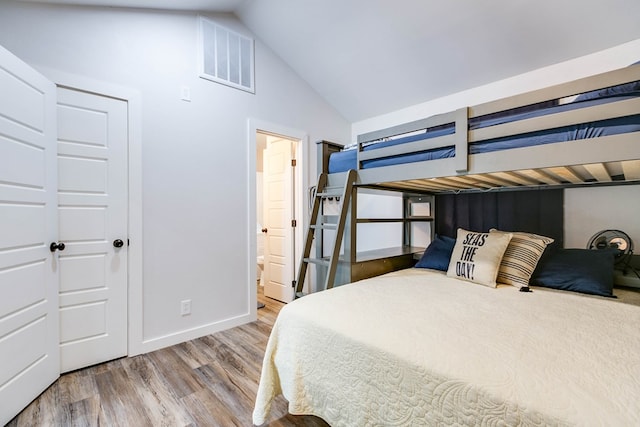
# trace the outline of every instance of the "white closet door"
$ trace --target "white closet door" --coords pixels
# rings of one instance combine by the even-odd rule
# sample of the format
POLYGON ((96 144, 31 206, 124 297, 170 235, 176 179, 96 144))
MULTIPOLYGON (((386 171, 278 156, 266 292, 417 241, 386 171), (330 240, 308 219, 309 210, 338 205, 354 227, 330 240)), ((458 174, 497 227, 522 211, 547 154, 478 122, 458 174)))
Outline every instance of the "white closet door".
POLYGON ((58 88, 58 172, 59 234, 66 247, 60 254, 60 337, 61 371, 66 372, 127 355, 127 198, 127 135, 127 101, 69 89, 58 88))
POLYGON ((56 154, 55 85, 47 80, 6 50, 0 46, 0 425, 7 423, 55 380, 59 375, 58 324, 58 255, 49 251, 50 243, 57 242, 56 154))

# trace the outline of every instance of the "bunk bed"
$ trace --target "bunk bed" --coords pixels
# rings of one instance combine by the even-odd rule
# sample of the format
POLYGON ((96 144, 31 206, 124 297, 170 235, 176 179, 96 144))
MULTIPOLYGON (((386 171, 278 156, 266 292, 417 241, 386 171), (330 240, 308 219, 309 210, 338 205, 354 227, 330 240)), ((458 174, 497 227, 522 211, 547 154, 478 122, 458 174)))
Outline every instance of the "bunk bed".
POLYGON ((358 171, 357 185, 410 191, 414 190, 434 192, 526 186, 573 184, 592 182, 634 181, 640 179, 638 136, 640 129, 640 64, 626 68, 483 104, 470 107, 358 136, 354 150, 341 151, 339 145, 323 143, 319 156, 330 175, 329 184, 342 181, 342 172, 352 168, 358 171))
MULTIPOLYGON (((640 345, 640 307, 612 297, 613 253, 582 250, 579 264, 557 263, 560 254, 566 262, 577 254, 562 248, 562 189, 573 186, 640 184, 640 65, 634 66, 362 135, 351 151, 327 142, 320 143, 319 161, 328 186, 343 187, 347 168, 356 171, 344 229, 344 254, 337 264, 343 270, 337 279, 357 282, 303 297, 282 308, 267 345, 254 412, 255 425, 267 421, 271 402, 280 393, 288 400, 290 413, 318 415, 333 426, 376 425, 640 425, 640 345), (452 260, 468 232, 436 204, 431 215, 412 217, 409 204, 455 194, 512 194, 503 190, 551 188, 533 221, 526 222, 526 229, 516 229, 521 212, 500 213, 496 228, 507 232, 479 230, 484 237, 501 240, 501 253, 490 263, 495 270, 493 284, 450 273, 452 260), (456 246, 443 268, 408 268, 418 259, 405 236, 400 254, 382 255, 376 259, 359 260, 355 243, 357 191, 366 187, 406 192, 404 225, 416 220, 434 223, 443 212, 448 218, 444 228, 437 226, 434 231, 446 230, 456 246), (559 246, 551 257, 544 245, 538 254, 539 266, 530 276, 533 292, 526 286, 507 286, 494 282, 506 249, 515 235, 543 239, 548 247, 559 246), (585 274, 578 279, 587 286, 606 284, 604 292, 580 289, 580 293, 534 286, 548 286, 558 271, 585 274), (560 230, 545 228, 549 222, 560 225, 560 230)), ((324 257, 322 232, 316 240, 317 257, 324 257)))
MULTIPOLYGON (((318 169, 327 174, 327 187, 342 187, 349 170, 357 171, 354 192, 367 188, 404 192, 404 217, 395 219, 357 218, 357 197, 350 197, 350 209, 344 235, 343 253, 338 261, 335 284, 343 284, 413 265, 415 256, 423 249, 413 244, 409 230, 417 222, 428 223, 432 236, 436 230, 433 226, 435 207, 433 195, 438 194, 528 188, 557 188, 582 185, 617 185, 640 182, 640 64, 635 64, 629 67, 515 96, 465 108, 357 136, 357 143, 346 149, 341 145, 326 141, 318 142, 318 169), (372 252, 358 251, 356 247, 357 223, 398 222, 403 224, 402 245, 372 252), (412 205, 417 203, 430 205, 433 212, 429 215, 412 215, 412 205)), ((326 232, 316 236, 316 258, 321 259, 327 257, 326 232)), ((316 268, 317 283, 325 282, 325 270, 316 268)))

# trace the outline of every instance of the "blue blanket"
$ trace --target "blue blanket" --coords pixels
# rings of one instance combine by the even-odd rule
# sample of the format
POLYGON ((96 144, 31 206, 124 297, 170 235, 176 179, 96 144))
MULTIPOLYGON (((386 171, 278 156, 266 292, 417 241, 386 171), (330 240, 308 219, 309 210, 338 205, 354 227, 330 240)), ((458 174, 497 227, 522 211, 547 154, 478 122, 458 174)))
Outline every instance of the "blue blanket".
MULTIPOLYGON (((474 154, 554 143, 640 131, 640 114, 630 116, 575 125, 476 142, 469 145, 469 154, 474 154)), ((572 110, 587 106, 598 105, 629 98, 640 97, 639 90, 625 93, 582 100, 580 97, 576 102, 523 112, 511 111, 470 119, 469 130, 479 129, 500 124, 572 110)), ((362 162, 363 169, 446 158, 455 156, 455 147, 451 146, 414 153, 386 157, 362 162)), ((372 144, 364 147, 364 151, 447 135, 455 133, 453 124, 428 131, 423 133, 372 144)), ((329 174, 357 168, 357 149, 351 149, 332 154, 329 163, 329 174)))

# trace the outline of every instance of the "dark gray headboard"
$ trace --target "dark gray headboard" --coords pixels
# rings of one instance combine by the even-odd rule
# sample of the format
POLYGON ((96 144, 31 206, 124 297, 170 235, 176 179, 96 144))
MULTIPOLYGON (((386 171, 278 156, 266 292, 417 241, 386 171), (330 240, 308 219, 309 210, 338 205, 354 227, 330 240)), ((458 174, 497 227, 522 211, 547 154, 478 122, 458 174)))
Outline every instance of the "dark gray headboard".
POLYGON ((460 227, 468 230, 485 232, 492 228, 508 231, 523 231, 539 234, 553 238, 555 247, 563 248, 564 194, 562 189, 550 190, 510 191, 479 193, 469 193, 437 195, 435 201, 436 212, 435 223, 435 230, 437 234, 456 237, 456 230, 460 227))

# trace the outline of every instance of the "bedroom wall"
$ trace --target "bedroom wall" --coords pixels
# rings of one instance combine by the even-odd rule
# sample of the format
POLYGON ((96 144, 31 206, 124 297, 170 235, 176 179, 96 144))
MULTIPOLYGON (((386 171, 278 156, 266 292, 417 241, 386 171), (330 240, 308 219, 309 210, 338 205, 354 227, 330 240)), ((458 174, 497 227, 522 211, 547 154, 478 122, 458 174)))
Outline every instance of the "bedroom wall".
MULTIPOLYGON (((351 140, 355 141, 358 135, 364 133, 415 120, 470 105, 477 104, 561 83, 627 66, 640 60, 640 39, 603 51, 550 66, 428 102, 412 106, 383 115, 370 118, 353 124, 351 140)), ((604 228, 616 228, 629 231, 632 239, 640 245, 640 232, 637 214, 640 210, 639 186, 626 186, 622 187, 586 188, 567 190, 565 202, 565 247, 584 247, 592 234, 604 228), (613 214, 611 206, 624 206, 613 214)))
MULTIPOLYGON (((0 44, 36 68, 43 67, 126 87, 139 91, 142 99, 143 261, 143 341, 138 348, 146 351, 217 330, 221 322, 246 321, 252 310, 249 306, 249 292, 255 292, 255 283, 249 283, 249 267, 255 271, 255 264, 247 265, 249 246, 249 201, 247 196, 250 176, 255 176, 255 170, 248 171, 248 118, 306 132, 311 142, 322 139, 345 141, 349 138, 350 125, 325 102, 284 63, 257 39, 255 48, 256 91, 254 95, 198 78, 196 66, 197 15, 193 13, 38 5, 4 1, 0 5, 0 44), (188 298, 192 299, 192 316, 180 317, 179 301, 188 298), (180 101, 180 90, 185 85, 191 89, 191 102, 180 101)), ((228 27, 244 34, 252 35, 233 15, 208 15, 228 27)), ((311 182, 316 180, 315 144, 311 143, 308 173, 311 182)))
POLYGON ((627 233, 634 242, 637 254, 640 250, 640 221, 638 221, 638 212, 640 212, 640 185, 628 185, 606 187, 565 189, 565 247, 576 248, 585 248, 590 238, 597 232, 606 229, 618 229, 627 233))

